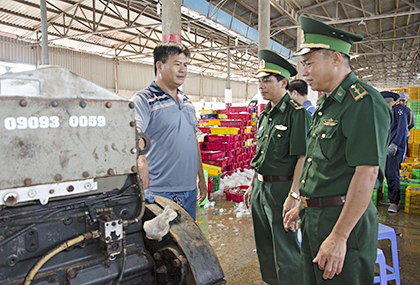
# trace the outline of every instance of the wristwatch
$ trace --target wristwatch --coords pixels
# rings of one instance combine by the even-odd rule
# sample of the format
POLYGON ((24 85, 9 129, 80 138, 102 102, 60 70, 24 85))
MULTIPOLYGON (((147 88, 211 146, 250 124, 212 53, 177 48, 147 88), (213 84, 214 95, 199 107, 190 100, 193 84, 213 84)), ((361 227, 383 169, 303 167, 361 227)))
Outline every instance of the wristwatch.
POLYGON ((300 195, 297 193, 291 190, 290 189, 289 195, 293 198, 299 201, 300 199, 300 195))

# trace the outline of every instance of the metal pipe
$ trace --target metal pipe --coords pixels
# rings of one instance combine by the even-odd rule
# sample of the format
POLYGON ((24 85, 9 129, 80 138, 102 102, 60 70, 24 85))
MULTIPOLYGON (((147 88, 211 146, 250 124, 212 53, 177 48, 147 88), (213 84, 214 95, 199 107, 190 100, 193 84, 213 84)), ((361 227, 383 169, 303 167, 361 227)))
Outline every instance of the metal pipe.
POLYGON ((231 89, 230 84, 230 50, 228 47, 227 52, 227 89, 231 89))
POLYGON ((40 0, 41 23, 42 41, 42 63, 43 65, 47 65, 49 64, 48 45, 48 28, 47 17, 46 0, 40 0))

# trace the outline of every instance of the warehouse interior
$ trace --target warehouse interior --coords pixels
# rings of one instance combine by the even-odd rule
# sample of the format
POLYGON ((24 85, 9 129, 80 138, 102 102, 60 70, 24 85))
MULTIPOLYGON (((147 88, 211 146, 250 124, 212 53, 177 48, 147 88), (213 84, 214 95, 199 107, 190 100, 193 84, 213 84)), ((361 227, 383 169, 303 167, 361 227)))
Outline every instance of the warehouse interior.
MULTIPOLYGON (((416 125, 411 131, 407 157, 402 169, 402 178, 406 188, 420 183, 420 161, 420 21, 420 3, 416 0, 346 0, 270 0, 270 48, 280 54, 300 69, 299 59, 293 54, 298 50, 299 32, 299 15, 305 15, 350 32, 363 35, 363 40, 352 45, 350 54, 352 70, 359 79, 382 91, 406 92, 410 95, 407 104, 414 112, 416 125)), ((153 50, 162 40, 162 0, 45 0, 46 7, 48 39, 48 65, 60 66, 110 91, 129 99, 138 91, 146 87, 155 79, 153 64, 153 50)), ((213 114, 210 109, 224 109, 227 102, 236 107, 245 107, 258 93, 258 81, 255 77, 258 66, 259 32, 259 0, 181 0, 181 40, 191 51, 188 67, 188 75, 181 89, 195 105, 204 114, 213 114)), ((227 284, 262 284, 255 247, 251 216, 244 210, 238 217, 238 202, 227 200, 222 190, 213 197, 214 203, 198 208, 196 221, 217 255, 224 272, 227 284)), ((41 4, 44 0, 0 0, 0 74, 30 70, 44 66, 42 42, 41 4)), ((417 269, 420 239, 420 225, 419 208, 406 214, 403 202, 398 213, 391 214, 378 201, 385 198, 381 187, 374 195, 380 222, 395 229, 398 245, 400 283, 393 279, 386 284, 420 284, 420 274, 417 269)), ((388 264, 395 254, 388 240, 380 240, 377 246, 383 250, 388 264)), ((319 93, 313 91, 310 98, 315 106, 319 93)), ((250 148, 252 137, 248 136, 245 148, 250 148)), ((253 114, 248 121, 257 121, 253 114)), ((216 175, 220 184, 221 172, 216 175)), ((254 132, 249 126, 248 133, 254 132)))

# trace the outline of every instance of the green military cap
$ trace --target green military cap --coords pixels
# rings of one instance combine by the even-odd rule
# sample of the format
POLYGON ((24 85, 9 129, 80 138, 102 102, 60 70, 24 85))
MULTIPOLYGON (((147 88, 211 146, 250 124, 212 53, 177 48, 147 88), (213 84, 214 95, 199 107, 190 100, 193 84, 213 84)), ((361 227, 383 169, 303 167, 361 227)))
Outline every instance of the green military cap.
POLYGON ((267 49, 261 49, 258 53, 260 63, 259 66, 256 77, 258 78, 267 76, 272 74, 272 73, 281 75, 282 76, 289 80, 290 77, 296 75, 297 71, 292 64, 291 64, 279 54, 271 50, 267 49))
POLYGON ((300 16, 300 23, 302 30, 302 40, 301 49, 293 55, 297 56, 305 54, 311 52, 313 48, 319 48, 328 49, 340 52, 344 54, 349 55, 350 50, 352 43, 363 40, 363 36, 338 29, 317 20, 310 18, 306 16, 300 16))

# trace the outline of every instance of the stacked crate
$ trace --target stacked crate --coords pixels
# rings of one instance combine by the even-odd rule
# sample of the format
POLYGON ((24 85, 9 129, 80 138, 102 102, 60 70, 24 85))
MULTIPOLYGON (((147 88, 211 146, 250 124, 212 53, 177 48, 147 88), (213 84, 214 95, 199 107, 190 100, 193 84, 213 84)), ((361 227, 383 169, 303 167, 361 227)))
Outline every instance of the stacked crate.
POLYGON ((221 169, 221 175, 213 177, 213 190, 218 190, 218 185, 220 182, 220 177, 222 177, 243 168, 250 168, 250 163, 255 154, 256 149, 255 136, 257 130, 255 116, 248 107, 227 107, 226 109, 217 111, 217 115, 212 113, 211 118, 206 115, 204 118, 200 111, 200 123, 198 127, 202 132, 206 134, 201 149, 201 154, 203 163, 220 167, 221 169), (214 115, 216 115, 217 121, 212 121, 214 115))

